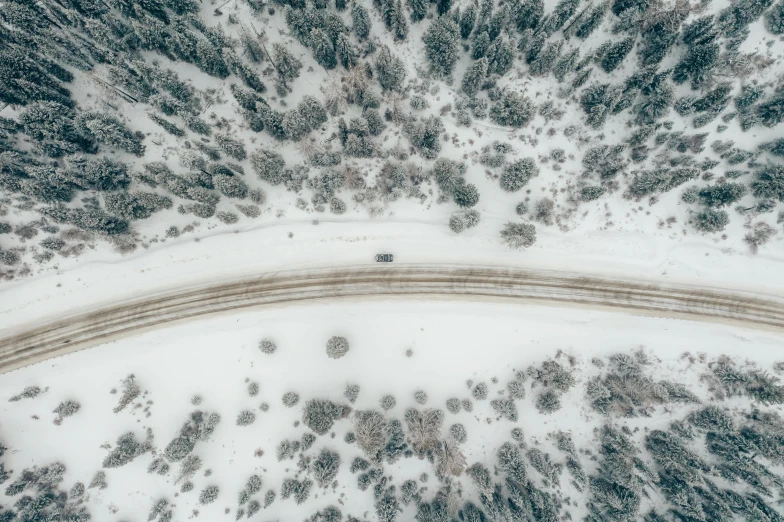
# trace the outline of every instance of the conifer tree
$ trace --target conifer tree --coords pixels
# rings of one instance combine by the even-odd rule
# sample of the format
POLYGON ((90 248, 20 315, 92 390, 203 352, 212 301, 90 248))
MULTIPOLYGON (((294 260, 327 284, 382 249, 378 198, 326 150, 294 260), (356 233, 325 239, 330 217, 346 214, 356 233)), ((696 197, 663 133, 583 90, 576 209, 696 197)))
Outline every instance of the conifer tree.
POLYGON ((349 38, 345 33, 341 33, 338 37, 336 48, 336 54, 342 65, 347 69, 351 69, 358 63, 358 55, 357 51, 354 47, 349 38))
POLYGON ((370 32, 371 24, 370 18, 366 8, 356 2, 352 2, 351 11, 353 29, 359 39, 362 40, 366 40, 370 32))
POLYGON ((634 45, 635 37, 628 37, 628 38, 612 44, 606 49, 602 57, 600 64, 602 68, 605 72, 610 73, 618 67, 630 51, 634 45))
POLYGON ((576 37, 583 40, 589 37, 601 24, 608 9, 609 5, 607 2, 603 2, 589 11, 585 17, 581 20, 574 33, 576 37))
POLYGON ((320 29, 313 29, 310 34, 310 46, 313 52, 313 56, 317 63, 326 69, 334 69, 337 64, 337 60, 334 49, 326 33, 320 29))
POLYGON ((296 58, 291 53, 284 45, 276 42, 273 46, 273 52, 275 64, 275 67, 285 84, 294 80, 299 77, 300 71, 302 67, 302 63, 296 58))
POLYGON ((463 40, 468 38, 473 30, 475 24, 477 13, 477 8, 475 3, 471 3, 463 12, 460 19, 459 26, 460 35, 463 40))
POLYGON ((487 58, 482 58, 469 65, 462 80, 461 87, 464 93, 470 97, 475 96, 483 82, 487 72, 488 66, 488 62, 487 58))
POLYGON ((407 0, 408 5, 411 12, 410 17, 412 22, 415 23, 421 21, 426 16, 429 3, 427 0, 407 0))
POLYGON ((452 0, 437 0, 437 12, 440 17, 448 13, 451 9, 452 4, 452 0))
POLYGON ((451 75, 458 57, 459 36, 457 25, 450 17, 440 17, 432 22, 423 37, 426 49, 426 55, 431 67, 431 71, 437 76, 447 76, 451 75))
POLYGON ((402 6, 401 0, 395 0, 394 7, 392 14, 392 22, 391 20, 393 34, 396 40, 403 41, 405 40, 408 34, 408 26, 402 6))
POLYGON ((472 47, 472 51, 471 58, 477 60, 486 56, 489 48, 491 44, 490 39, 488 32, 484 31, 475 39, 472 47))
POLYGON ((376 62, 376 73, 382 88, 386 91, 401 91, 406 75, 406 71, 403 62, 392 54, 387 46, 383 46, 379 52, 376 62))

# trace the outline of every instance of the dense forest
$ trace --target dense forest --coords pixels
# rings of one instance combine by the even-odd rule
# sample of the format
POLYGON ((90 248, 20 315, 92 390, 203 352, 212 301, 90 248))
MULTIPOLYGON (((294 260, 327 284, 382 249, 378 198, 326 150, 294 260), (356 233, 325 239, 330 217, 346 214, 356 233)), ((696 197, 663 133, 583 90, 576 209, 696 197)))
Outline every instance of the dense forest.
MULTIPOLYGON (((542 0, 468 1, 377 0, 361 2, 235 0, 211 6, 191 0, 46 0, 1 0, 0 9, 0 262, 4 278, 30 273, 30 263, 47 263, 57 256, 76 255, 97 239, 108 239, 122 253, 142 243, 135 231, 140 220, 177 213, 228 224, 258 218, 271 193, 299 208, 339 215, 354 209, 366 209, 372 216, 402 198, 453 205, 448 227, 458 234, 480 222, 478 181, 468 176, 467 156, 453 146, 459 130, 479 125, 499 138, 471 156, 497 183, 499 192, 520 193, 519 203, 505 211, 510 218, 497 237, 515 249, 534 244, 537 226, 563 225, 581 206, 617 195, 631 208, 644 201, 651 205, 672 190, 679 194, 674 204, 686 206, 691 229, 702 234, 722 234, 733 216, 745 222, 745 241, 754 250, 768 242, 784 219, 784 139, 778 137, 784 106, 778 35, 784 34, 784 3, 771 0, 739 0, 719 9, 707 1, 618 0, 601 2, 562 0, 546 7, 542 0), (537 199, 526 188, 536 176, 563 188, 537 199), (315 93, 305 78, 318 70, 328 79, 315 93), (577 167, 564 185, 561 166, 572 159, 577 167), (570 143, 577 155, 547 144, 570 143), (453 102, 437 104, 447 88, 453 102)), ((173 238, 185 231, 164 221, 157 233, 173 238)))

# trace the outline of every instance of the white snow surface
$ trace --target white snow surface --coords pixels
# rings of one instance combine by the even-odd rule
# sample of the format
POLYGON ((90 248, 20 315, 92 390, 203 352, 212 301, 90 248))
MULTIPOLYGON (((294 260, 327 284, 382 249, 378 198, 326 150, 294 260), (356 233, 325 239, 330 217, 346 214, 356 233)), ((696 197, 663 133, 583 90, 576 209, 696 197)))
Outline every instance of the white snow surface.
MULTIPOLYGON (((578 450, 595 438, 593 430, 607 419, 585 408, 584 377, 593 368, 590 359, 643 348, 658 363, 652 366, 653 378, 695 384, 706 367, 698 353, 704 353, 708 362, 724 353, 742 360, 748 355, 767 370, 784 349, 782 336, 731 327, 566 308, 418 300, 402 302, 378 301, 314 303, 234 314, 158 330, 52 360, 0 376, 0 413, 3 442, 12 449, 7 456, 7 468, 16 470, 59 460, 67 466, 66 488, 78 480, 88 484, 109 450, 102 448, 130 430, 143 439, 146 426, 152 428, 159 453, 176 434, 193 409, 218 413, 223 417, 209 442, 198 442, 194 452, 204 460, 204 467, 194 478, 195 490, 175 497, 176 464, 167 476, 146 474, 154 455, 147 453, 125 467, 105 470, 109 486, 106 490, 89 489, 89 506, 95 520, 144 520, 154 501, 165 496, 174 506, 174 520, 185 520, 197 508, 200 520, 222 520, 224 508, 231 508, 230 519, 234 519, 238 494, 251 474, 261 475, 264 484, 258 500, 268 488, 276 489, 279 498, 255 518, 259 520, 300 520, 331 504, 348 514, 375 521, 372 491, 360 492, 347 467, 360 450, 342 441, 351 426, 350 420, 337 421, 330 435, 318 437, 310 455, 324 447, 338 450, 342 458, 337 490, 313 488, 309 501, 302 505, 280 499, 280 483, 296 472, 296 461, 276 462, 275 449, 282 439, 299 439, 308 428, 296 427, 304 401, 316 397, 341 402, 347 382, 361 385, 355 409, 377 408, 382 395, 393 394, 398 404, 386 416, 401 419, 407 407, 417 407, 412 394, 421 389, 429 395, 427 406, 445 409, 444 434, 456 421, 465 425, 469 440, 462 446, 469 464, 480 462, 493 468, 497 446, 510 439, 511 428, 522 427, 530 447, 539 447, 561 463, 563 458, 547 435, 560 429, 571 432, 578 450), (537 392, 528 389, 526 399, 518 402, 519 422, 499 419, 488 402, 501 394, 517 372, 554 355, 562 349, 561 365, 574 356, 578 382, 563 398, 563 409, 550 417, 537 413, 533 403, 537 392), (470 399, 467 379, 489 385, 488 401, 473 401, 473 412, 447 413, 445 403, 448 398, 470 399), (119 414, 112 413, 120 394, 109 394, 130 373, 147 394, 119 414), (346 335, 352 347, 339 361, 326 357, 325 342, 331 335, 346 335), (82 409, 57 427, 52 410, 64 398, 81 402, 82 409), (198 492, 212 483, 221 486, 217 502, 207 506, 198 505, 198 492), (34 400, 6 401, 29 384, 49 388, 34 400), (235 426, 236 415, 245 408, 256 411, 257 419, 250 427, 235 426), (300 404, 290 410, 281 403, 283 393, 294 390, 301 395, 300 404), (274 339, 279 349, 270 356, 257 349, 262 336, 274 339), (249 398, 246 380, 260 383, 260 394, 249 398), (201 406, 192 406, 189 399, 198 393, 203 399, 201 406), (268 413, 258 410, 262 401, 270 404, 268 413), (263 457, 253 456, 258 448, 264 451, 263 457), (694 361, 681 356, 690 351, 694 361), (149 406, 149 418, 142 411, 149 406)), ((439 489, 431 463, 412 458, 384 467, 397 483, 429 473, 427 499, 439 489)), ((698 405, 671 405, 668 413, 623 421, 633 428, 658 429, 698 405)), ((569 510, 579 520, 584 505, 565 471, 561 478, 562 494, 579 500, 569 510)), ((413 520, 414 508, 408 505, 399 520, 413 520)), ((466 496, 472 497, 470 479, 462 477, 466 496)), ((595 463, 581 458, 589 475, 595 463)))

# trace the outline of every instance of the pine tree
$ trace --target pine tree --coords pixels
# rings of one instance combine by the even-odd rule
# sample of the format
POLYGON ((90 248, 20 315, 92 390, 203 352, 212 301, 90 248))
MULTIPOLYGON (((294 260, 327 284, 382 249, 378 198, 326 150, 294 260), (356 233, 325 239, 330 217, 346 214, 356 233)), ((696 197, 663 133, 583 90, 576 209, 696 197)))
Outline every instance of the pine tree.
POLYGON ((427 0, 407 0, 408 5, 411 12, 410 17, 412 22, 415 23, 420 21, 425 18, 428 9, 429 3, 427 0))
POLYGON ((634 45, 635 37, 629 37, 621 41, 611 44, 605 51, 602 57, 600 65, 606 73, 610 73, 618 67, 630 51, 634 45))
POLYGON ((431 67, 431 71, 437 76, 447 76, 451 75, 458 57, 459 37, 457 25, 450 17, 440 17, 432 22, 423 37, 426 49, 426 55, 431 67))
POLYGON ((370 18, 367 9, 361 5, 355 2, 352 2, 351 11, 353 29, 359 39, 362 40, 366 40, 370 32, 371 24, 370 18))
POLYGON ((494 41, 508 24, 510 16, 510 12, 507 5, 503 5, 492 16, 488 25, 488 32, 490 39, 494 41))
POLYGON ((469 208, 474 206, 478 203, 479 197, 479 193, 477 187, 472 184, 461 184, 453 191, 453 196, 457 205, 463 208, 469 208))
POLYGON ((336 54, 342 65, 347 69, 351 69, 358 63, 358 55, 357 51, 354 47, 349 38, 345 33, 341 33, 338 38, 336 46, 336 54))
POLYGON ((490 108, 490 119, 496 124, 519 128, 528 124, 534 115, 534 108, 532 103, 525 95, 515 92, 507 92, 490 108))
POLYGON ((310 34, 310 46, 313 52, 314 58, 318 64, 328 70, 336 67, 337 61, 334 49, 326 33, 320 29, 313 29, 310 34))
POLYGON ((702 45, 692 45, 688 50, 686 54, 676 66, 673 70, 673 81, 679 84, 684 83, 687 79, 691 79, 691 86, 695 91, 708 82, 711 70, 718 64, 720 49, 718 43, 710 43, 702 45))
POLYGON ((547 34, 552 34, 562 28, 566 23, 575 13, 579 4, 579 0, 560 0, 556 6, 552 14, 548 18, 545 25, 544 30, 547 34))
POLYGON ((765 26, 770 33, 776 35, 784 34, 784 0, 780 0, 777 4, 772 7, 765 15, 765 26))
POLYGON ((468 38, 473 30, 475 24, 477 13, 477 8, 475 3, 471 3, 463 12, 459 24, 460 37, 464 40, 468 38))
POLYGON ((437 0, 437 12, 439 16, 442 16, 450 11, 452 6, 452 0, 437 0))
POLYGON ((483 82, 487 72, 488 66, 488 62, 487 58, 481 58, 470 65, 467 69, 460 86, 465 94, 471 97, 475 96, 483 82))
POLYGON ((378 79, 383 90, 388 91, 401 91, 406 75, 406 71, 403 62, 392 54, 387 46, 383 46, 378 54, 375 66, 378 79))
POLYGON ((496 74, 503 77, 512 68, 514 59, 514 49, 509 42, 501 38, 497 38, 493 43, 488 50, 489 65, 488 70, 489 74, 496 74))
POLYGON ((544 15, 544 7, 543 0, 517 0, 512 4, 510 16, 520 32, 523 32, 528 29, 536 29, 544 15))
POLYGON ((273 46, 273 51, 275 67, 284 83, 285 84, 294 80, 299 77, 302 66, 302 63, 290 53, 286 47, 279 43, 275 43, 273 46))
POLYGON ((559 57, 562 48, 565 40, 558 40, 547 45, 543 51, 539 55, 530 66, 530 73, 534 76, 543 76, 549 73, 555 65, 556 61, 559 57))
POLYGON ((401 0, 396 0, 392 14, 392 23, 393 33, 396 40, 403 41, 406 39, 408 32, 408 25, 403 10, 401 0))
POLYGON ((130 153, 141 157, 144 154, 145 148, 142 142, 143 137, 133 133, 121 122, 116 118, 108 114, 92 111, 80 113, 76 119, 76 126, 79 133, 92 137, 97 141, 126 151, 130 153))
POLYGON ((599 5, 591 9, 585 17, 580 22, 574 34, 578 38, 583 40, 589 37, 601 24, 607 11, 609 6, 608 2, 604 2, 599 5))
POLYGON ((555 65, 553 71, 554 75, 558 80, 560 82, 564 81, 566 75, 573 71, 577 63, 579 56, 579 50, 576 48, 563 56, 555 65))
POLYGON ((491 45, 490 38, 488 32, 484 31, 475 39, 472 47, 472 51, 471 58, 474 60, 478 60, 486 56, 491 45))

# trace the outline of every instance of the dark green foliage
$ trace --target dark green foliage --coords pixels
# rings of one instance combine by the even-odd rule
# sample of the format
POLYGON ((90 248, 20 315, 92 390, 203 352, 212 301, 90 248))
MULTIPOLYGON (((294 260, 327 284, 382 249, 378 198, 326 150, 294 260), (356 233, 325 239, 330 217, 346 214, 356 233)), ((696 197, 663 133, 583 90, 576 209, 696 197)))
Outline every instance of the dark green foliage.
POLYGON ((449 12, 452 6, 452 0, 437 0, 436 2, 438 15, 441 16, 449 12))
POLYGON ((326 69, 331 69, 335 68, 337 64, 337 60, 334 48, 326 33, 320 29, 313 29, 310 34, 309 39, 309 44, 313 52, 313 56, 317 63, 326 69))
POLYGON ((514 59, 514 49, 511 43, 502 38, 496 38, 488 49, 487 56, 489 61, 488 70, 488 74, 495 74, 501 76, 505 75, 512 68, 514 59))
POLYGON ((747 189, 745 185, 739 183, 727 182, 728 183, 719 184, 703 188, 698 193, 701 203, 709 207, 722 207, 730 205, 736 202, 740 199, 747 193, 747 189))
MULTIPOLYGON (((462 13, 459 23, 459 30, 461 38, 465 40, 468 38, 473 30, 476 21, 477 13, 476 3, 471 3, 462 13)), ((413 11, 412 13, 412 22, 413 20, 413 11)))
POLYGON ((776 35, 784 34, 784 1, 778 1, 765 15, 765 26, 770 33, 776 35))
POLYGON ((133 433, 129 432, 121 436, 117 439, 116 446, 105 458, 102 465, 105 468, 112 468, 124 466, 132 461, 137 457, 152 449, 152 434, 149 430, 147 441, 143 442, 136 441, 133 433))
POLYGON ((510 13, 511 22, 514 23, 521 33, 527 29, 536 29, 544 15, 544 4, 542 0, 517 0, 511 4, 510 13))
POLYGON ((347 69, 353 68, 358 63, 358 53, 348 37, 345 33, 341 33, 338 37, 336 45, 336 54, 341 64, 347 69))
POLYGON ((647 10, 649 2, 648 0, 613 0, 611 8, 612 12, 617 16, 621 16, 621 14, 628 10, 633 9, 638 9, 640 13, 644 13, 647 10))
POLYGON ((148 117, 154 122, 160 126, 168 133, 176 137, 181 137, 185 135, 184 131, 171 122, 153 113, 148 113, 148 117))
POLYGON ((784 156, 784 138, 779 138, 771 142, 761 144, 759 147, 760 150, 766 151, 773 155, 778 156, 784 156))
POLYGON ((708 233, 713 233, 722 231, 729 222, 729 216, 726 211, 720 210, 706 209, 695 216, 694 226, 698 231, 708 233))
POLYGON ((602 127, 607 118, 613 111, 619 102, 623 93, 620 87, 607 84, 595 84, 584 90, 580 98, 580 103, 587 116, 586 123, 597 129, 602 127))
POLYGON ((432 71, 436 76, 447 76, 451 75, 458 57, 459 36, 457 24, 449 17, 440 17, 433 21, 424 34, 423 39, 425 45, 426 55, 432 71))
POLYGON ((686 182, 696 178, 699 174, 699 170, 695 168, 681 168, 673 169, 659 168, 661 169, 645 170, 641 171, 630 183, 628 190, 629 197, 639 198, 652 195, 658 193, 664 193, 686 182))
POLYGON ((478 203, 479 197, 479 192, 475 185, 471 184, 462 184, 454 190, 453 195, 455 202, 462 208, 469 208, 474 206, 478 203))
POLYGON ((308 400, 303 409, 303 424, 319 435, 325 435, 331 428, 334 422, 339 419, 345 417, 350 409, 346 406, 333 403, 331 401, 319 399, 308 400))
POLYGON ((114 192, 105 194, 104 199, 106 210, 124 219, 130 220, 147 219, 155 212, 172 207, 172 201, 167 197, 151 193, 141 192, 114 192))
POLYGON ((573 49, 561 57, 554 66, 553 73, 557 80, 560 82, 564 81, 566 75, 573 71, 577 63, 579 56, 579 49, 573 49))
POLYGON ((767 127, 773 128, 784 120, 784 89, 780 89, 765 101, 759 104, 756 109, 756 113, 759 118, 761 123, 767 127))
POLYGON ((490 109, 490 119, 496 124, 518 128, 522 127, 528 124, 534 115, 534 108, 532 102, 524 95, 520 93, 512 91, 507 91, 502 96, 490 109))
POLYGON ((751 187, 753 195, 758 198, 772 198, 780 201, 784 201, 784 166, 777 164, 769 164, 761 168, 757 173, 757 178, 751 183, 751 187))
POLYGON ((58 223, 66 223, 85 230, 103 233, 110 235, 114 235, 121 234, 127 231, 129 227, 128 222, 106 213, 99 209, 92 208, 84 209, 80 208, 72 209, 61 207, 49 207, 38 210, 43 214, 58 223))
POLYGON ((439 117, 435 116, 431 116, 421 120, 411 120, 406 123, 404 130, 413 145, 425 159, 435 159, 441 149, 441 136, 445 129, 443 123, 439 117))
POLYGON ((469 65, 461 83, 461 88, 465 94, 472 97, 476 95, 480 88, 486 76, 488 67, 488 61, 485 57, 469 65))
POLYGON ((634 46, 635 37, 628 37, 628 38, 612 44, 604 52, 600 63, 603 70, 608 73, 614 71, 621 63, 634 46))
POLYGON ((502 175, 500 179, 500 184, 502 189, 509 192, 514 192, 519 190, 527 184, 531 177, 538 176, 539 170, 533 158, 524 158, 515 161, 504 167, 502 175))
POLYGON ((547 74, 551 71, 559 57, 564 42, 562 39, 549 44, 539 53, 537 57, 530 65, 530 73, 534 76, 543 76, 547 74))
POLYGON ((25 133, 37 141, 36 146, 43 154, 53 157, 79 152, 95 153, 98 149, 91 134, 85 132, 75 124, 76 113, 67 107, 54 102, 39 102, 27 106, 19 115, 19 120, 23 127, 25 133))
POLYGON ((600 432, 600 452, 599 466, 595 474, 589 477, 591 495, 588 504, 589 514, 599 520, 616 521, 635 520, 638 516, 644 485, 643 479, 635 472, 636 456, 638 451, 628 436, 618 429, 605 425, 600 432), (616 500, 623 499, 622 503, 616 500))
POLYGON ((250 161, 258 177, 262 180, 274 185, 278 185, 284 181, 285 171, 285 162, 283 158, 279 153, 264 149, 260 149, 251 155, 250 161))
POLYGON ((608 9, 608 2, 604 2, 592 8, 581 18, 576 26, 574 34, 576 37, 583 40, 589 37, 601 24, 608 9))
POLYGON ((194 449, 196 442, 208 440, 221 418, 217 413, 209 414, 198 410, 191 413, 189 419, 182 427, 179 435, 172 440, 165 448, 164 454, 169 461, 176 462, 186 459, 183 463, 184 467, 188 460, 193 458, 188 456, 194 449))
POLYGON ((718 36, 718 30, 715 26, 712 15, 705 15, 686 25, 682 34, 682 41, 689 46, 699 46, 709 44, 715 41, 718 36))
POLYGON ((646 67, 659 64, 677 40, 679 35, 678 30, 679 20, 659 19, 661 20, 647 25, 642 33, 642 39, 639 50, 641 65, 646 67))
POLYGON ((695 45, 690 46, 686 54, 676 66, 673 71, 673 80, 677 83, 683 83, 687 80, 691 80, 691 85, 692 89, 698 89, 708 81, 711 70, 717 65, 719 56, 720 49, 718 43, 707 43, 709 44, 695 45))
POLYGON ((292 496, 297 504, 302 504, 308 499, 311 488, 313 484, 308 478, 301 481, 301 482, 295 479, 284 479, 281 489, 281 497, 285 500, 292 496))
POLYGON ((579 4, 579 0, 559 0, 553 12, 543 23, 543 29, 546 33, 551 34, 562 28, 566 23, 575 13, 579 4))
POLYGON ((273 46, 273 52, 275 68, 284 82, 292 81, 299 77, 302 64, 287 48, 279 43, 275 43, 273 46))
POLYGON ((401 91, 406 77, 406 71, 403 62, 392 54, 387 46, 383 46, 378 53, 375 65, 376 73, 380 84, 383 90, 388 91, 401 91))
POLYGON ((737 37, 747 31, 747 26, 758 19, 768 7, 772 5, 774 0, 740 0, 721 11, 717 19, 717 23, 723 34, 729 38, 737 37))
POLYGON ((311 471, 319 487, 326 487, 334 480, 338 472, 341 460, 339 455, 335 452, 326 449, 322 449, 317 458, 314 459, 311 464, 311 471))
POLYGON ((452 194, 456 189, 464 184, 464 176, 467 170, 467 164, 443 158, 438 158, 434 163, 430 175, 434 177, 440 189, 445 193, 452 194))
POLYGON ((358 3, 352 1, 351 14, 354 32, 360 40, 365 40, 369 36, 371 25, 369 14, 366 8, 358 3))
POLYGON ((474 60, 478 60, 481 58, 486 56, 491 43, 489 34, 485 31, 478 35, 474 42, 472 46, 472 51, 471 58, 474 60))

